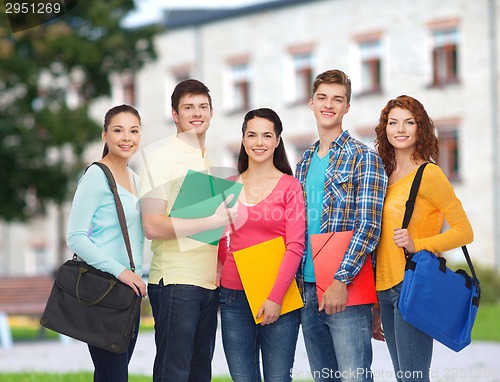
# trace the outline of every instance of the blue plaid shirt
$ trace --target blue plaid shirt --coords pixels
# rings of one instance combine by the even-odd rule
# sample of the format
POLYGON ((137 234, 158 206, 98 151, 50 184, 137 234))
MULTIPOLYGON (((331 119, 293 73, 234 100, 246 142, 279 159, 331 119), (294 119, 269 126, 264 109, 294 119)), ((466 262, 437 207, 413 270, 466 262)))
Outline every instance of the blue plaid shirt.
MULTIPOLYGON (((340 266, 334 278, 349 285, 361 268, 369 254, 374 251, 380 237, 383 204, 388 182, 382 161, 378 155, 364 144, 351 137, 347 131, 343 131, 341 135, 331 142, 329 151, 330 159, 325 178, 323 206, 321 216, 320 233, 336 232, 354 230, 354 234, 340 266)), ((296 167, 296 176, 304 189, 307 174, 311 160, 319 144, 318 140, 306 151, 296 167)), ((303 286, 303 269, 306 256, 304 255, 297 275, 300 286, 303 286)))

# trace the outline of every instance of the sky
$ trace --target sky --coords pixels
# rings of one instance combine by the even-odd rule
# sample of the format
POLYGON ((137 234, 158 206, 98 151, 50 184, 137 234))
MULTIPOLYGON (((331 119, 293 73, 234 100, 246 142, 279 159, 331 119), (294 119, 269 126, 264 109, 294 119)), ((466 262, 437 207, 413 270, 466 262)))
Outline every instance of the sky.
POLYGON ((125 21, 125 25, 130 27, 160 21, 162 13, 162 9, 171 8, 184 8, 193 7, 216 8, 224 7, 227 8, 237 7, 255 4, 265 2, 270 0, 135 0, 137 10, 128 15, 125 21))

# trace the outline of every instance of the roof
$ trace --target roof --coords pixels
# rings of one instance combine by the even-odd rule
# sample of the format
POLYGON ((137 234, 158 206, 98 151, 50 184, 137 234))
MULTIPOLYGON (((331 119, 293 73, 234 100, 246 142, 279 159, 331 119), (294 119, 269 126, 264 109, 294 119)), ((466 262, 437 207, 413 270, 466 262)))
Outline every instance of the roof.
POLYGON ((322 1, 320 0, 274 0, 263 3, 242 7, 227 9, 209 9, 205 8, 191 9, 168 9, 164 10, 163 26, 168 30, 179 28, 190 27, 202 24, 207 24, 225 19, 238 17, 260 12, 298 5, 308 3, 312 1, 322 1))

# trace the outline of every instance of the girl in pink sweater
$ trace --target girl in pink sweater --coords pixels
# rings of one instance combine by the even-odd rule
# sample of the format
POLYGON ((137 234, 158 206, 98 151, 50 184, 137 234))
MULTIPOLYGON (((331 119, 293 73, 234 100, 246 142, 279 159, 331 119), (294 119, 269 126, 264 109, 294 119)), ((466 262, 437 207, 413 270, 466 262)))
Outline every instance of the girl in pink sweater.
POLYGON ((239 197, 238 217, 234 225, 236 229, 223 237, 219 244, 219 258, 222 264, 220 300, 222 335, 223 345, 231 376, 234 381, 261 381, 260 368, 260 353, 262 353, 264 380, 290 381, 299 326, 299 314, 297 310, 281 315, 281 306, 283 298, 296 273, 304 251, 305 223, 303 191, 298 181, 293 176, 281 136, 282 124, 278 115, 272 109, 262 108, 248 112, 245 117, 242 130, 243 136, 238 162, 239 182, 243 183, 243 190, 239 197), (262 318, 262 324, 255 324, 232 253, 280 236, 284 238, 286 249, 275 283, 267 299, 263 301, 257 316, 262 318))

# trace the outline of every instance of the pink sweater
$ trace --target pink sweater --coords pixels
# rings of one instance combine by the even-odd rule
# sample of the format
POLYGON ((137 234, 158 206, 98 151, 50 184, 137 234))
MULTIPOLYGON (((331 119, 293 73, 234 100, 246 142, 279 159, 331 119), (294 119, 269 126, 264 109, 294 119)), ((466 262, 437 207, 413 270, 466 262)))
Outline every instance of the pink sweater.
POLYGON ((225 235, 219 242, 219 258, 223 264, 221 280, 221 285, 227 289, 243 290, 243 286, 233 257, 232 252, 281 236, 284 238, 286 250, 275 284, 268 298, 272 301, 280 304, 289 286, 295 275, 304 252, 305 240, 305 209, 302 189, 297 179, 292 176, 284 174, 280 179, 272 192, 264 199, 255 205, 247 206, 239 202, 238 217, 235 223, 236 231, 230 234, 229 241, 225 235))

